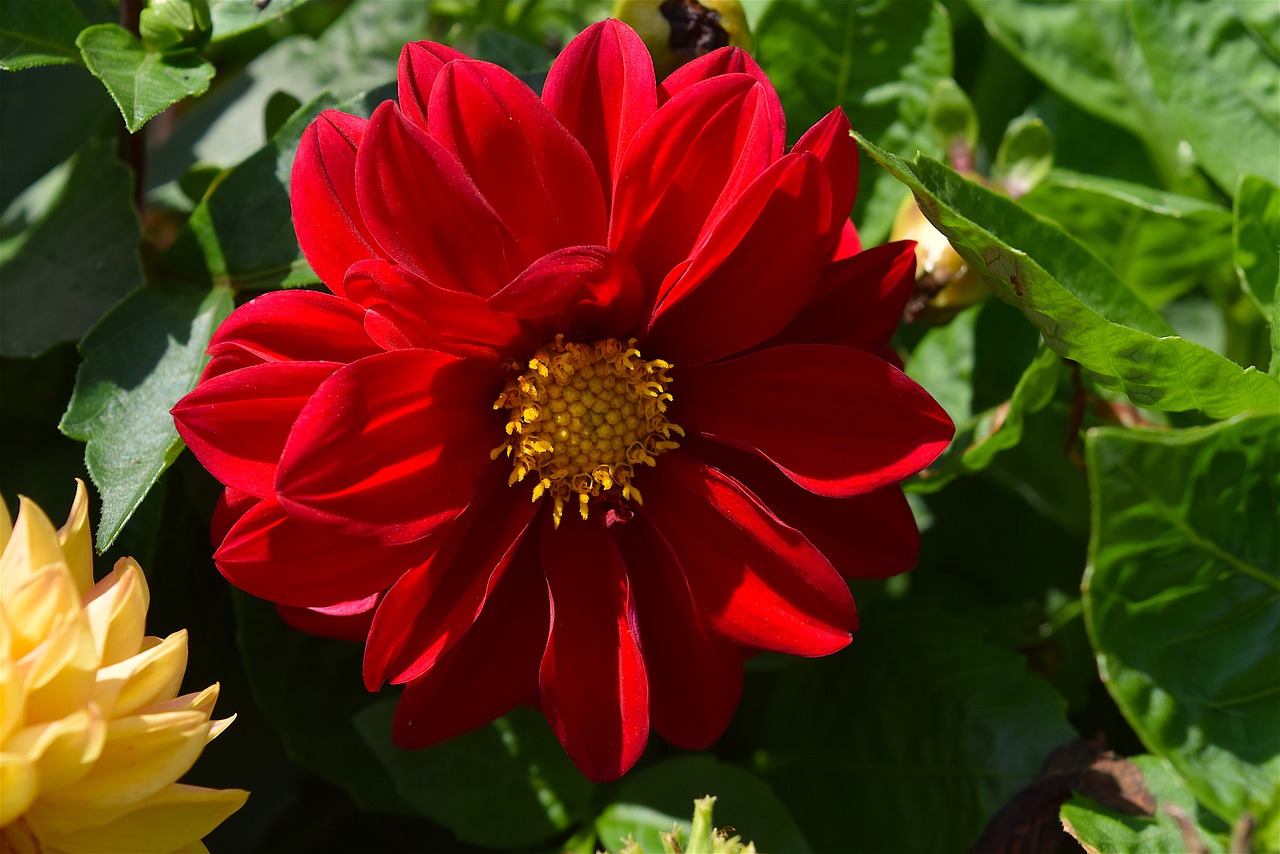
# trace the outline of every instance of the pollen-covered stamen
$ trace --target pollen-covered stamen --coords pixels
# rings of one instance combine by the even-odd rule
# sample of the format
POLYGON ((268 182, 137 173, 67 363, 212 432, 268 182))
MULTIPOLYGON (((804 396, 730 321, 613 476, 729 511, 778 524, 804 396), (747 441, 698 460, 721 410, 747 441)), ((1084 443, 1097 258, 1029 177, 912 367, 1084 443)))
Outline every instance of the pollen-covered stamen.
POLYGON ((587 519, 591 502, 607 495, 643 503, 641 494, 631 481, 637 465, 653 466, 658 455, 679 446, 672 435, 684 436, 682 428, 669 422, 665 414, 672 397, 666 372, 672 365, 662 360, 642 360, 634 339, 624 342, 611 338, 589 343, 566 342, 563 335, 557 335, 555 341, 539 349, 524 367, 512 362, 511 370, 520 372, 504 387, 493 408, 510 410, 506 431, 509 437, 491 453, 494 458, 505 452, 513 460, 512 485, 531 475, 538 479, 533 488, 534 501, 546 494, 553 500, 553 521, 558 527, 566 502, 576 502, 582 519, 587 519))

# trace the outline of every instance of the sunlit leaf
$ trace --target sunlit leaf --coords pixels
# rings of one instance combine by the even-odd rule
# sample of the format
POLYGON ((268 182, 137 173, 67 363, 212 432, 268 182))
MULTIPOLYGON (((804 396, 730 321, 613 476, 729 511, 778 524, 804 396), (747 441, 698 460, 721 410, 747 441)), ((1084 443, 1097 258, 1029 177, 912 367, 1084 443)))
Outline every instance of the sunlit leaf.
MULTIPOLYGON (((1280 425, 1274 406, 1264 414, 1177 432, 1142 432, 1105 428, 1089 432, 1086 450, 1094 512, 1089 565, 1084 581, 1085 613, 1103 681, 1149 751, 1168 760, 1198 800, 1229 824, 1247 810, 1269 834, 1280 830, 1280 676, 1274 653, 1280 645, 1280 529, 1275 512, 1280 505, 1280 425)), ((1259 837, 1262 850, 1280 848, 1280 835, 1259 837)))
POLYGON ((1236 190, 1234 209, 1233 232, 1235 267, 1241 286, 1266 317, 1272 304, 1275 300, 1280 271, 1280 186, 1256 176, 1244 175, 1236 190))

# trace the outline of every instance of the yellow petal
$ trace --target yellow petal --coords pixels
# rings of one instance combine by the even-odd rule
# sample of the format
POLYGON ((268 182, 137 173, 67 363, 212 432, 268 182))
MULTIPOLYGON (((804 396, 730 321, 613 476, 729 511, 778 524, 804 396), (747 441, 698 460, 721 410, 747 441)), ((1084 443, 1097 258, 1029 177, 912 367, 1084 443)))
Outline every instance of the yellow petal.
POLYGON ((24 755, 0 751, 0 828, 8 824, 23 814, 30 806, 35 799, 38 789, 35 767, 24 755))
POLYGON ((111 718, 118 718, 172 699, 179 689, 184 675, 188 650, 186 629, 172 634, 163 641, 130 658, 99 671, 94 697, 105 708, 109 708, 111 718))
POLYGON ((76 808, 50 806, 41 802, 27 817, 47 847, 67 851, 122 852, 152 852, 198 851, 200 840, 243 805, 249 792, 236 789, 217 790, 174 784, 123 810, 96 806, 76 808))
POLYGON ((76 494, 66 522, 58 531, 58 539, 74 582, 80 595, 84 596, 93 586, 93 554, 92 535, 88 519, 88 494, 83 480, 77 479, 76 494))
POLYGON ((203 750, 211 727, 206 715, 197 710, 137 715, 109 722, 103 751, 91 772, 77 782, 50 795, 50 799, 59 803, 86 805, 108 805, 132 803, 152 795, 187 772, 203 750))
POLYGON ((24 690, 25 680, 16 668, 11 655, 11 645, 9 636, 8 619, 2 607, 0 607, 0 745, 3 745, 11 734, 22 728, 24 717, 24 690))
POLYGON ((14 734, 5 745, 5 751, 25 756, 36 767, 38 784, 42 794, 47 794, 73 783, 86 775, 100 756, 105 742, 107 726, 97 706, 90 704, 75 713, 60 720, 28 727, 14 734))
POLYGON ((111 572, 95 585, 84 600, 84 607, 88 615, 102 666, 114 665, 140 652, 144 636, 149 595, 142 571, 133 558, 122 558, 111 572))
POLYGON ((0 599, 8 601, 12 591, 20 585, 35 571, 49 564, 65 561, 56 531, 44 513, 33 501, 21 496, 19 512, 10 537, 0 558, 0 599))
POLYGON ((55 624, 81 612, 80 600, 65 564, 60 561, 27 572, 22 580, 7 587, 0 595, 8 616, 12 647, 11 654, 15 660, 21 659, 49 636, 55 624))
POLYGON ((0 495, 0 553, 2 555, 12 535, 13 527, 12 520, 6 503, 2 495, 0 495))
POLYGON ((25 718, 28 723, 54 721, 81 708, 91 699, 97 671, 97 657, 88 620, 83 611, 77 611, 54 626, 46 640, 17 662, 25 683, 25 718))

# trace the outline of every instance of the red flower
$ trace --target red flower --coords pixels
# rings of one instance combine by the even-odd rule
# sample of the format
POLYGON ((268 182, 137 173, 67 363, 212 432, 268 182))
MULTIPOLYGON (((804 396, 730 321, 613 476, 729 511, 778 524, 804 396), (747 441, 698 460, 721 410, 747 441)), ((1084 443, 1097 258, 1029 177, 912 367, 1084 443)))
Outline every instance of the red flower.
POLYGON ((681 748, 704 748, 722 734, 739 699, 744 649, 822 656, 846 646, 858 621, 845 577, 879 577, 910 569, 919 537, 897 482, 933 461, 954 431, 941 407, 888 360, 887 344, 913 283, 912 243, 861 251, 848 217, 856 184, 857 154, 844 114, 833 110, 786 154, 783 110, 769 80, 745 53, 725 48, 683 67, 659 85, 638 35, 610 20, 575 38, 551 69, 541 99, 508 72, 429 42, 407 45, 400 60, 399 104, 384 102, 368 121, 329 110, 306 130, 293 170, 292 197, 297 236, 310 263, 332 292, 274 292, 244 305, 218 330, 201 384, 173 409, 182 438, 227 490, 214 524, 219 570, 242 590, 272 601, 300 629, 366 640, 365 684, 405 683, 393 730, 398 744, 420 747, 462 733, 526 702, 536 702, 576 764, 595 781, 620 777, 642 754, 650 727, 681 748))

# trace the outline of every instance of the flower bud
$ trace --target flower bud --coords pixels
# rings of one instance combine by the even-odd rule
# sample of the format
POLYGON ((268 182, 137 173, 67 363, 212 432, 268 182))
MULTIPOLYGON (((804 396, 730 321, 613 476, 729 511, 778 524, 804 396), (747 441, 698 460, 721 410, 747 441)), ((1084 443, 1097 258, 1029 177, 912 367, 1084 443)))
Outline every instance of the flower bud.
MULTIPOLYGON (((921 321, 938 325, 943 325, 962 310, 990 293, 977 272, 971 269, 939 231, 923 215, 912 196, 908 196, 899 208, 892 227, 890 240, 916 240, 916 282, 914 292, 904 311, 904 321, 911 323, 921 321)), ((969 179, 982 180, 977 175, 968 174, 969 179)))
POLYGON ((209 42, 212 31, 211 15, 208 0, 151 0, 150 4, 141 12, 139 24, 140 33, 144 42, 149 48, 164 53, 201 49, 209 42))
POLYGON ((751 50, 751 39, 742 5, 738 0, 616 0, 613 16, 629 25, 639 33, 653 57, 656 74, 659 80, 687 62, 721 47, 734 46, 751 50))

